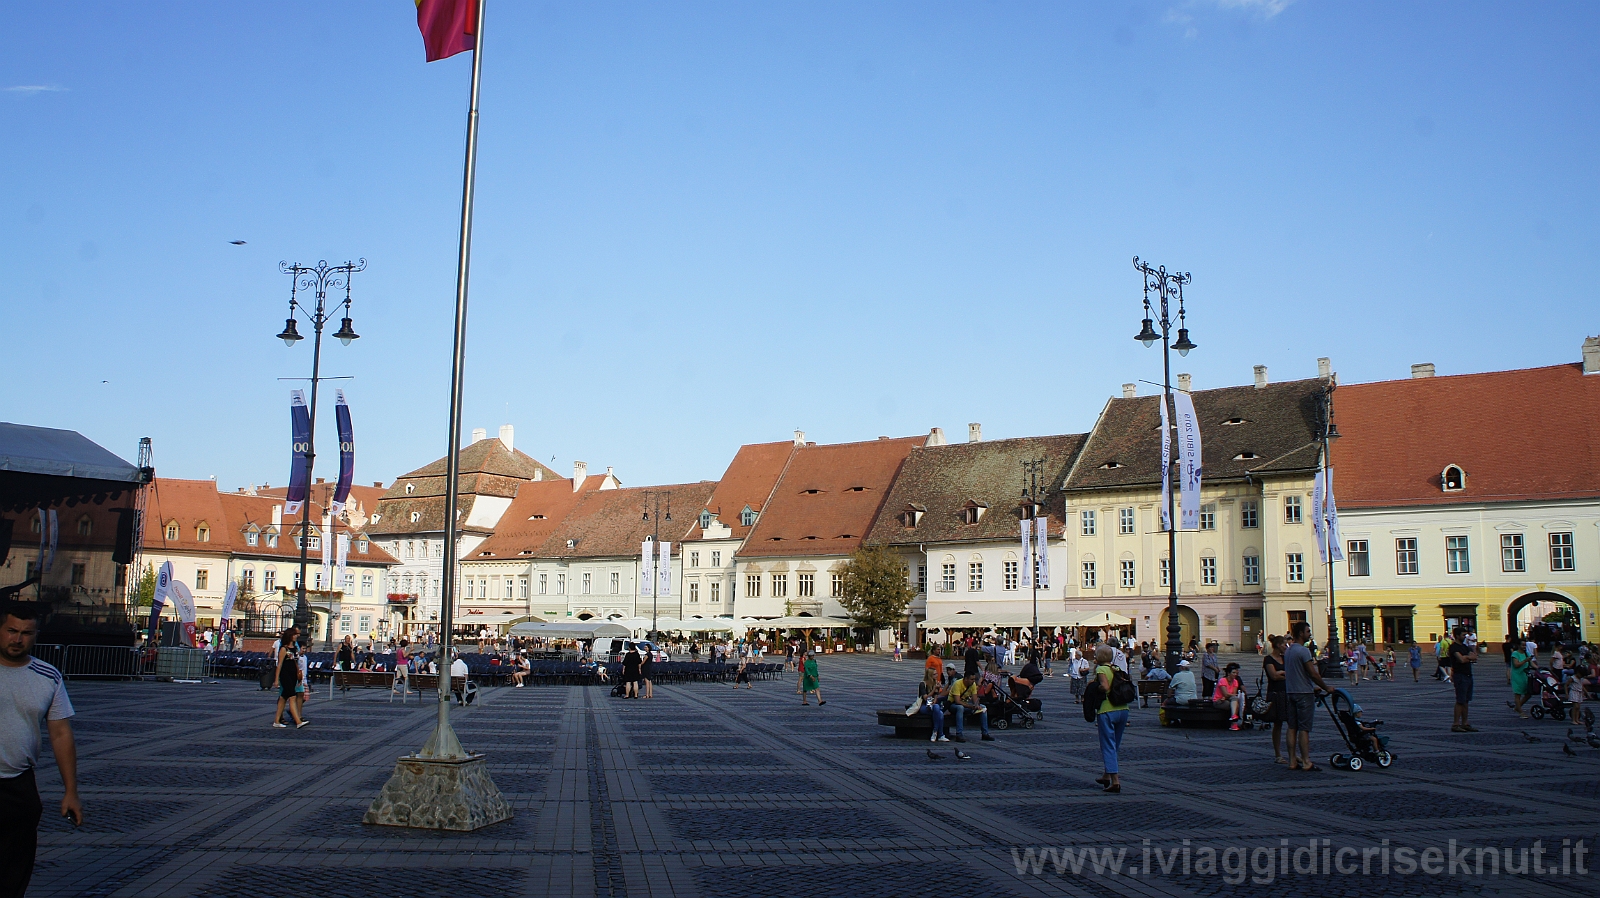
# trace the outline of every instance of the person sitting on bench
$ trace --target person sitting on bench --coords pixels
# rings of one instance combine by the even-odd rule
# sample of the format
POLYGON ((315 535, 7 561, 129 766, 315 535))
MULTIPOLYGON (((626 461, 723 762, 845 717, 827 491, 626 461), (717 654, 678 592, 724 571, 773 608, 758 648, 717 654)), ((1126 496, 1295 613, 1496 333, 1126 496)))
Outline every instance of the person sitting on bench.
POLYGON ((467 705, 475 701, 477 690, 476 684, 472 683, 469 678, 470 671, 465 661, 459 653, 454 653, 454 658, 450 665, 451 690, 459 705, 467 705))
POLYGON ((1190 662, 1186 660, 1180 660, 1178 664, 1179 672, 1172 677, 1170 685, 1170 694, 1172 702, 1179 705, 1184 705, 1198 698, 1197 686, 1194 675, 1190 668, 1190 662))
POLYGON ((964 742, 964 719, 967 714, 976 714, 980 725, 981 737, 983 741, 994 741, 994 737, 989 734, 987 710, 978 700, 978 676, 975 672, 966 674, 949 688, 949 711, 954 714, 956 732, 952 739, 957 742, 964 742))
POLYGON ((511 678, 514 687, 520 687, 524 686, 524 680, 531 670, 531 665, 526 656, 525 652, 519 652, 514 663, 514 669, 511 678))
POLYGON ((1246 694, 1243 684, 1239 677, 1239 664, 1231 663, 1226 667, 1222 678, 1216 684, 1212 698, 1214 704, 1228 707, 1230 730, 1239 730, 1244 711, 1246 694))

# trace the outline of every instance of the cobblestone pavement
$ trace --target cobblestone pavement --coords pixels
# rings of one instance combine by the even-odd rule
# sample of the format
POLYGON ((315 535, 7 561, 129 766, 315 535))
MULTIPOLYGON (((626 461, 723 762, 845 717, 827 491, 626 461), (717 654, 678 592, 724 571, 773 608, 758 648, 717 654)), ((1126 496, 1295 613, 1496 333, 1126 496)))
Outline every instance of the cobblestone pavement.
POLYGON ((200 685, 72 682, 87 821, 78 832, 48 812, 60 794, 54 768, 40 772, 47 813, 31 896, 364 896, 393 894, 643 896, 899 896, 933 891, 1000 896, 1060 895, 1563 896, 1600 896, 1600 877, 1560 872, 1563 840, 1600 844, 1600 751, 1573 743, 1576 758, 1563 753, 1567 724, 1516 720, 1504 706, 1503 671, 1480 664, 1475 734, 1449 733, 1450 688, 1435 682, 1363 683, 1354 689, 1372 717, 1383 718, 1399 760, 1389 770, 1333 771, 1326 757, 1343 747, 1323 713, 1312 742, 1323 772, 1291 772, 1273 763, 1267 732, 1162 729, 1153 710, 1135 710, 1123 748, 1123 794, 1100 794, 1098 744, 1057 677, 1039 687, 1049 717, 1039 726, 964 745, 972 761, 927 757, 928 741, 891 739, 872 712, 908 702, 922 665, 866 656, 826 658, 820 663, 826 706, 801 706, 791 678, 757 683, 752 692, 714 683, 657 687, 655 700, 613 700, 605 688, 541 687, 488 690, 477 707, 452 714, 465 745, 488 753, 494 778, 516 810, 515 819, 468 835, 363 827, 359 819, 399 756, 420 746, 430 731, 434 705, 391 704, 381 689, 310 701, 304 731, 271 729, 271 695, 239 681, 200 685), (1495 851, 1514 868, 1539 839, 1544 875, 1490 875, 1486 852, 1474 856, 1486 875, 1449 869, 1451 840, 1495 851), (1440 850, 1440 874, 1404 873, 1399 848, 1440 850), (1094 872, 1100 849, 1126 850, 1120 873, 1094 872), (1368 869, 1334 852, 1369 848, 1368 869), (1321 874, 1336 859, 1355 874, 1321 874))

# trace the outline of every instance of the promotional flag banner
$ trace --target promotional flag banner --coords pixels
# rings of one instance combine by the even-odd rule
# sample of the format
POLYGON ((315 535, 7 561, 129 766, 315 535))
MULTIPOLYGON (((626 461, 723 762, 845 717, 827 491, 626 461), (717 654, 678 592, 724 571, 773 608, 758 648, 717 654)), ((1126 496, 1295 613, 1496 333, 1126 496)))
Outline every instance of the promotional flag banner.
POLYGON ((1324 565, 1328 563, 1328 544, 1325 526, 1326 521, 1324 501, 1324 469, 1317 472, 1314 476, 1311 516, 1319 553, 1320 562, 1324 565))
POLYGON ((149 639, 155 640, 159 631, 159 621, 163 607, 170 593, 173 580, 173 564, 167 560, 158 570, 152 602, 152 609, 148 625, 149 639))
POLYGON ((292 393, 291 410, 292 436, 292 456, 290 482, 287 490, 284 511, 285 516, 301 514, 303 504, 307 499, 309 473, 306 464, 310 443, 310 419, 303 392, 295 389, 292 393))
POLYGON ((188 587, 180 581, 173 581, 170 592, 173 599, 174 608, 178 615, 181 623, 183 643, 191 647, 196 646, 195 633, 195 626, 197 609, 192 595, 188 587))
POLYGON ((1033 549, 1031 530, 1032 520, 1024 518, 1020 521, 1021 539, 1021 558, 1020 563, 1021 575, 1020 586, 1025 587, 1032 587, 1033 549))
POLYGON ((1035 527, 1036 537, 1037 567, 1037 583, 1040 589, 1049 589, 1048 543, 1047 539, 1048 523, 1048 516, 1037 518, 1035 527))
MULTIPOLYGON (((332 530, 329 518, 324 517, 321 534, 322 564, 323 569, 322 574, 324 578, 333 578, 333 554, 334 546, 332 530)), ((324 588, 332 590, 334 586, 331 581, 324 584, 324 588)))
POLYGON ((337 547, 335 561, 335 588, 348 593, 345 583, 350 537, 349 533, 342 533, 337 538, 337 547))
POLYGON ((1161 530, 1164 532, 1172 529, 1171 512, 1171 452, 1172 448, 1171 431, 1166 398, 1163 394, 1158 400, 1160 415, 1161 449, 1161 530))
POLYGON ((1187 392, 1177 392, 1173 394, 1177 419, 1180 487, 1180 530, 1197 530, 1199 525, 1200 495, 1202 473, 1201 462, 1201 437, 1196 414, 1191 397, 1187 392))
POLYGON ((424 41, 426 62, 436 61, 476 48, 478 0, 415 0, 418 26, 424 41))
POLYGON ((657 596, 666 597, 671 595, 671 567, 670 563, 671 551, 671 542, 663 541, 660 545, 660 550, 658 574, 659 579, 657 596))
POLYGON ((339 389, 336 393, 336 419, 339 443, 339 473, 334 493, 330 505, 330 511, 335 516, 342 514, 353 484, 354 464, 354 452, 353 431, 350 413, 343 391, 339 389))
POLYGON ((227 629, 237 600, 239 586, 238 581, 229 581, 221 613, 221 625, 223 629, 227 629))
POLYGON ((40 568, 41 573, 48 572, 52 569, 58 543, 59 527, 57 512, 53 509, 40 509, 41 525, 40 568))
POLYGON ((641 597, 654 597, 655 580, 654 565, 655 548, 652 540, 645 540, 642 545, 641 556, 641 565, 639 579, 641 597))
POLYGON ((1339 562, 1344 560, 1336 503, 1334 492, 1333 468, 1325 468, 1324 475, 1325 527, 1329 549, 1329 561, 1339 562))

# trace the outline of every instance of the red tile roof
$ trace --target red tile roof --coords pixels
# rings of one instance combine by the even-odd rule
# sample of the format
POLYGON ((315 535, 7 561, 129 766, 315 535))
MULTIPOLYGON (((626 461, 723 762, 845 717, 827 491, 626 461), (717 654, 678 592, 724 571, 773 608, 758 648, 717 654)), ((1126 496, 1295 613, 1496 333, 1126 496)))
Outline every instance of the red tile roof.
MULTIPOLYGON (((741 446, 705 506, 724 525, 732 531, 730 538, 743 539, 753 527, 742 524, 742 513, 746 507, 760 514, 797 448, 792 440, 785 441, 741 446)), ((704 538, 697 516, 686 538, 695 540, 704 538)))
MULTIPOLYGON (((272 525, 272 507, 283 505, 283 499, 265 496, 249 496, 236 493, 219 493, 214 481, 158 478, 151 483, 145 520, 143 543, 146 552, 226 555, 233 554, 261 557, 299 558, 299 550, 293 538, 302 519, 298 516, 281 521, 278 547, 269 547, 263 537, 256 546, 247 545, 245 531, 253 523, 263 532, 272 525), (165 527, 171 522, 178 523, 178 539, 168 541, 165 527), (196 539, 201 523, 208 527, 210 539, 203 542, 196 539)), ((394 564, 396 560, 370 540, 368 552, 361 556, 352 544, 350 558, 353 564, 394 564)), ((323 511, 321 505, 311 504, 313 528, 320 528, 323 511)), ((353 542, 361 533, 335 520, 334 533, 351 533, 353 542)), ((313 560, 320 564, 320 549, 311 553, 313 560)))
POLYGON ((680 542, 717 485, 713 480, 698 483, 598 490, 585 493, 536 554, 543 557, 614 557, 639 555, 644 539, 656 534, 656 522, 643 520, 646 492, 661 499, 664 514, 670 502, 674 517, 671 523, 662 522, 659 531, 662 541, 680 542), (568 548, 568 540, 576 542, 568 548))
POLYGON ((1579 364, 1453 376, 1441 376, 1339 386, 1334 395, 1334 420, 1342 437, 1331 445, 1338 505, 1345 508, 1600 497, 1600 375, 1585 376, 1579 364), (1464 490, 1447 492, 1441 489, 1441 473, 1452 463, 1466 471, 1464 490))
POLYGON ((858 548, 872 525, 906 457, 927 439, 922 436, 828 445, 806 445, 798 448, 744 545, 735 553, 740 557, 846 555, 858 548))
POLYGON ((598 489, 605 480, 605 474, 587 476, 580 490, 574 491, 572 479, 527 482, 522 484, 516 497, 502 516, 493 536, 476 548, 466 560, 478 560, 514 558, 524 554, 532 555, 538 551, 561 524, 585 494, 598 489))

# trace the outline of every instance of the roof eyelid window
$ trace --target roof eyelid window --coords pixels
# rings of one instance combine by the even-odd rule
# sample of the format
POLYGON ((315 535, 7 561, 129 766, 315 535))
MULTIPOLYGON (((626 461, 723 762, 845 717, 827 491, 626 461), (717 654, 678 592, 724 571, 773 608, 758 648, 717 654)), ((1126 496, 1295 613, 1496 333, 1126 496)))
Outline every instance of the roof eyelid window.
POLYGON ((1466 472, 1459 465, 1451 464, 1445 467, 1441 474, 1441 489, 1446 492, 1461 491, 1465 489, 1467 478, 1466 472))
POLYGON ((1249 421, 1241 417, 1231 417, 1221 422, 1225 426, 1235 426, 1249 423, 1249 421))

